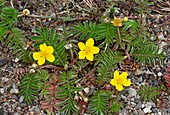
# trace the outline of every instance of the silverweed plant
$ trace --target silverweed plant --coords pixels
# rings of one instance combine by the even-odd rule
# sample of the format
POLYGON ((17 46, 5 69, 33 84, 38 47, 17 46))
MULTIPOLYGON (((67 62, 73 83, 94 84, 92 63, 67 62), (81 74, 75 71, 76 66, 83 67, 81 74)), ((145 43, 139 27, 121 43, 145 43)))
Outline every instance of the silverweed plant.
MULTIPOLYGON (((157 61, 162 62, 162 59, 166 57, 164 51, 159 52, 159 47, 153 42, 148 39, 149 37, 145 25, 144 25, 137 21, 124 17, 113 16, 113 18, 107 16, 101 17, 99 22, 86 21, 82 23, 77 22, 70 31, 63 27, 62 32, 58 32, 53 28, 48 28, 44 27, 35 29, 35 35, 30 37, 32 40, 32 46, 24 46, 25 42, 24 31, 18 28, 17 29, 18 18, 22 18, 22 16, 28 16, 31 14, 27 8, 21 14, 15 9, 4 5, 4 2, 0 2, 0 42, 3 43, 13 50, 13 54, 19 58, 24 63, 31 65, 34 70, 27 73, 22 79, 20 87, 21 89, 20 94, 24 96, 24 101, 29 104, 36 100, 40 101, 41 108, 47 111, 48 114, 54 114, 55 110, 56 110, 65 115, 75 115, 87 113, 93 115, 104 115, 118 113, 124 106, 121 102, 118 93, 125 89, 129 88, 133 84, 129 78, 128 80, 128 71, 121 71, 120 75, 119 72, 118 65, 126 60, 130 62, 131 61, 138 62, 143 64, 154 65, 157 61)), ((144 100, 149 100, 153 99, 158 95, 157 91, 163 91, 163 88, 159 86, 155 88, 151 87, 142 88, 139 92, 144 100)))

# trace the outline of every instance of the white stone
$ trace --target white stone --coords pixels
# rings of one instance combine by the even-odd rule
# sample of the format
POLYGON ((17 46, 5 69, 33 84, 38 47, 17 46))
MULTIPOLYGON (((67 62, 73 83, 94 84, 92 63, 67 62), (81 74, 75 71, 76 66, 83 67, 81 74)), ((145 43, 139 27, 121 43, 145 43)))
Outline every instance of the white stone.
POLYGON ((10 93, 15 93, 15 94, 19 93, 19 90, 17 89, 12 89, 11 88, 10 93))
POLYGON ((71 49, 72 48, 72 44, 68 44, 64 45, 65 49, 71 49))
POLYGON ((128 97, 136 97, 137 93, 137 91, 135 89, 131 88, 129 88, 128 91, 129 94, 128 97))
POLYGON ((150 40, 153 41, 156 39, 152 36, 151 38, 150 36, 150 40))
POLYGON ((134 72, 134 75, 140 75, 144 72, 138 69, 134 72))
POLYGON ((35 73, 35 70, 34 69, 30 69, 30 73, 35 73))
POLYGON ((19 60, 19 58, 15 58, 14 62, 18 62, 19 60))
POLYGON ((87 95, 90 91, 88 87, 84 88, 84 90, 87 95))
POLYGON ((157 74, 160 78, 163 74, 161 72, 158 72, 157 74))
POLYGON ((150 110, 150 108, 145 108, 143 109, 144 113, 148 113, 150 110))
POLYGON ((159 40, 167 40, 167 39, 166 37, 165 39, 163 34, 160 34, 158 37, 159 40))
POLYGON ((34 63, 32 64, 32 68, 34 68, 34 69, 38 67, 38 65, 34 63))
POLYGON ((7 82, 9 79, 5 77, 3 77, 1 78, 2 82, 7 82))
POLYGON ((19 99, 20 104, 22 101, 23 103, 24 97, 24 96, 21 96, 19 99))
POLYGON ((0 88, 0 93, 3 94, 4 92, 4 88, 0 88))

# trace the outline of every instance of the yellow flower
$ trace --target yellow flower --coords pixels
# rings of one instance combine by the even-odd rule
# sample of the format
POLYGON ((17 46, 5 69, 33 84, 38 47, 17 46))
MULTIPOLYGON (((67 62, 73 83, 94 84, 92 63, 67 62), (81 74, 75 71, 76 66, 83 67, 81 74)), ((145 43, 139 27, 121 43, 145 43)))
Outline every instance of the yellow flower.
POLYGON ((116 87, 116 88, 118 91, 122 91, 123 90, 123 86, 130 86, 131 85, 131 81, 129 80, 127 80, 128 73, 127 72, 123 72, 123 73, 119 75, 119 71, 116 70, 114 73, 114 79, 111 80, 110 83, 111 84, 116 87))
POLYGON ((52 53, 53 53, 54 50, 52 46, 48 46, 44 43, 45 44, 42 44, 38 47, 40 47, 40 51, 38 52, 34 52, 33 55, 34 60, 38 60, 38 65, 43 65, 45 62, 45 60, 49 60, 47 61, 52 62, 56 59, 55 58, 52 53))
POLYGON ((124 17, 124 19, 123 19, 126 23, 128 21, 128 17, 124 17))
POLYGON ((122 20, 119 18, 114 17, 114 20, 110 22, 113 23, 114 26, 122 26, 122 22, 121 24, 122 20))
POLYGON ((89 38, 86 42, 85 44, 81 42, 78 43, 79 48, 81 51, 77 54, 79 55, 79 59, 84 59, 86 57, 87 60, 92 61, 93 61, 94 55, 92 54, 96 54, 100 52, 98 51, 101 50, 97 47, 93 46, 94 44, 94 40, 91 38, 89 38))

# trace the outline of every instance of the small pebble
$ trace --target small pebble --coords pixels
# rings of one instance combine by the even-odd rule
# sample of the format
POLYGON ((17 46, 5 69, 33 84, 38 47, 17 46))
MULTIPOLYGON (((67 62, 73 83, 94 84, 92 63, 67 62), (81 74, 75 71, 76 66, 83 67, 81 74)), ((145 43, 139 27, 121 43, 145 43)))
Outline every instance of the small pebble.
POLYGON ((4 92, 4 88, 0 88, 0 93, 3 94, 4 92))
POLYGON ((141 76, 138 78, 138 82, 142 82, 143 80, 142 76, 141 76))
POLYGON ((22 101, 23 103, 24 97, 24 96, 21 96, 19 99, 20 104, 22 101))
POLYGON ((19 60, 19 58, 14 58, 16 59, 13 61, 17 63, 19 60))
POLYGON ((13 93, 18 94, 19 92, 19 90, 17 89, 12 89, 11 88, 10 93, 13 93))
POLYGON ((157 74, 160 78, 163 74, 161 72, 158 72, 157 74))
POLYGON ((128 97, 134 97, 138 94, 137 93, 136 89, 132 88, 129 88, 128 91, 129 94, 128 97))

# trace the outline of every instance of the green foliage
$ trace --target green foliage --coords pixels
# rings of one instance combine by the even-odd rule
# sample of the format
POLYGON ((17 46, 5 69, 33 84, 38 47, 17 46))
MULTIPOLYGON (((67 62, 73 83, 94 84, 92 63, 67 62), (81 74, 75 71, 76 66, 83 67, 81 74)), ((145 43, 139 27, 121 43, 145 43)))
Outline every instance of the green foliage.
POLYGON ((45 85, 48 80, 49 76, 48 72, 44 70, 38 70, 38 72, 34 73, 28 73, 26 74, 21 82, 22 83, 20 87, 21 89, 20 94, 24 96, 24 101, 28 103, 29 104, 31 104, 33 100, 36 100, 38 95, 39 95, 39 91, 40 91, 40 95, 44 96, 45 98, 48 93, 47 89, 46 89, 47 87, 45 85))
POLYGON ((48 87, 46 85, 47 81, 48 83, 49 77, 49 73, 47 71, 43 70, 38 70, 38 73, 37 71, 36 75, 39 79, 40 83, 39 81, 37 84, 39 87, 40 91, 40 95, 41 95, 46 98, 48 97, 46 96, 50 93, 49 92, 47 89, 48 87))
POLYGON ((2 21, 0 22, 0 26, 3 26, 9 28, 9 29, 16 26, 17 25, 18 17, 17 17, 19 13, 16 9, 9 7, 4 7, 1 9, 0 18, 2 21))
POLYGON ((139 61, 144 63, 147 64, 148 62, 152 64, 152 63, 156 64, 154 63, 158 60, 156 59, 159 59, 161 63, 163 61, 161 59, 166 57, 164 53, 164 51, 163 51, 159 53, 159 47, 155 45, 151 45, 149 46, 141 47, 134 52, 133 54, 134 58, 139 60, 139 61))
POLYGON ((93 38, 99 40, 105 39, 105 42, 108 44, 115 42, 116 41, 112 38, 117 38, 118 36, 117 37, 117 32, 116 27, 112 26, 114 25, 110 23, 107 23, 107 24, 103 22, 98 25, 95 24, 97 23, 94 23, 90 22, 89 24, 86 22, 83 23, 85 24, 78 23, 78 25, 73 27, 76 31, 74 34, 75 34, 75 36, 81 35, 80 38, 80 40, 82 40, 86 38, 93 38))
POLYGON ((75 34, 75 36, 81 35, 80 38, 80 40, 83 40, 85 38, 95 38, 97 36, 97 32, 98 28, 96 24, 97 23, 94 23, 90 22, 89 24, 86 22, 83 23, 85 24, 78 23, 78 25, 77 26, 73 26, 73 28, 77 31, 73 34, 75 34))
POLYGON ((120 111, 121 109, 122 108, 123 108, 122 104, 120 103, 116 100, 114 100, 111 105, 110 110, 111 108, 111 112, 116 113, 120 111))
POLYGON ((136 4, 137 2, 139 6, 137 7, 135 8, 137 8, 139 13, 143 13, 150 14, 152 10, 151 7, 153 4, 154 6, 154 2, 150 0, 142 0, 144 1, 139 0, 135 0, 136 4))
POLYGON ((106 115, 107 113, 107 109, 108 101, 107 103, 108 98, 106 94, 101 90, 97 90, 90 100, 90 110, 92 111, 91 114, 92 115, 97 115, 95 114, 100 115, 106 115))
POLYGON ((14 48, 20 45, 23 45, 24 43, 25 35, 24 37, 24 32, 21 30, 17 28, 13 28, 10 30, 4 29, 2 26, 2 29, 0 32, 2 32, 2 36, 3 35, 1 39, 3 43, 4 42, 8 47, 13 47, 14 48), (3 29, 4 31, 3 33, 2 31, 3 29))
POLYGON ((121 52, 111 51, 113 50, 107 50, 106 52, 102 52, 100 56, 98 58, 96 63, 94 64, 96 65, 98 64, 97 70, 98 72, 98 78, 97 82, 98 82, 100 86, 102 84, 100 83, 107 82, 108 82, 111 76, 112 78, 113 74, 113 68, 115 68, 117 64, 121 62, 124 59, 124 55, 123 57, 121 52))
POLYGON ((148 101, 146 100, 150 101, 157 97, 157 96, 161 94, 162 91, 165 91, 165 87, 163 85, 158 87, 150 86, 144 86, 141 88, 140 89, 138 92, 139 96, 140 94, 141 99, 145 100, 143 101, 148 101))
POLYGON ((15 27, 11 28, 11 30, 9 30, 4 27, 0 27, 0 41, 4 43, 5 46, 9 46, 8 47, 13 49, 13 53, 12 54, 19 58, 21 61, 26 63, 30 63, 31 59, 30 61, 30 50, 29 52, 27 48, 26 50, 26 46, 24 40, 25 40, 24 31, 21 30, 15 27))
POLYGON ((71 72, 64 72, 63 72, 61 77, 60 75, 60 78, 59 87, 57 88, 58 92, 56 92, 57 98, 60 99, 64 99, 64 101, 58 104, 57 105, 57 106, 61 106, 60 112, 62 112, 66 115, 69 115, 73 113, 77 113, 78 111, 76 110, 78 110, 75 105, 74 97, 74 93, 79 90, 81 89, 79 88, 74 86, 76 80, 73 78, 75 78, 73 73, 71 72))
POLYGON ((98 35, 96 39, 98 40, 105 39, 105 42, 108 44, 112 43, 116 41, 115 39, 118 39, 117 30, 115 26, 114 27, 112 23, 105 23, 103 22, 99 24, 98 27, 98 35))
POLYGON ((36 32, 40 35, 38 36, 34 36, 33 35, 32 40, 34 40, 38 41, 38 44, 35 45, 39 45, 45 43, 48 45, 52 46, 54 49, 54 56, 56 57, 54 63, 55 65, 60 64, 58 65, 62 65, 64 66, 66 62, 67 53, 66 52, 64 47, 65 43, 65 39, 59 41, 59 37, 58 34, 56 34, 54 29, 50 29, 50 31, 49 33, 47 28, 42 29, 42 30, 38 28, 37 30, 36 28, 36 32))
POLYGON ((22 83, 20 87, 21 87, 22 91, 21 89, 20 94, 24 96, 24 101, 28 103, 29 104, 33 103, 32 102, 32 100, 36 100, 39 93, 39 86, 37 84, 39 81, 39 77, 35 76, 35 74, 33 74, 27 73, 24 77, 22 81, 20 82, 22 83))

